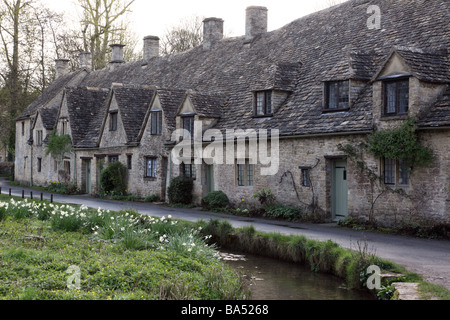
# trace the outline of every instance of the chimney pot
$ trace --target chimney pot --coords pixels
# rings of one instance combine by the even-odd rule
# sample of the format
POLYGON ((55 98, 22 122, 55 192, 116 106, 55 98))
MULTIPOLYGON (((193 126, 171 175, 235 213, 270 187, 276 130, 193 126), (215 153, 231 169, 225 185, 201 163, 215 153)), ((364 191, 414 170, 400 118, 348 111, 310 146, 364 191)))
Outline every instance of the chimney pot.
POLYGON ((89 52, 80 52, 79 55, 79 68, 82 69, 86 69, 87 71, 91 71, 92 69, 92 54, 89 52))
POLYGON ((203 21, 203 48, 205 49, 209 49, 215 44, 223 39, 223 28, 224 22, 222 19, 218 18, 208 18, 203 21))
POLYGON ((123 49, 125 46, 126 45, 118 44, 113 44, 109 46, 112 48, 112 52, 111 63, 124 63, 124 54, 123 49))
POLYGON ((246 34, 245 34, 247 41, 258 35, 267 32, 268 18, 268 10, 266 7, 258 6, 251 6, 246 8, 246 34))
POLYGON ((145 60, 150 59, 150 58, 159 56, 159 41, 160 41, 159 37, 155 36, 148 36, 144 38, 144 42, 143 57, 145 60))
POLYGON ((70 60, 68 59, 57 59, 56 61, 55 59, 56 77, 56 78, 60 78, 59 77, 67 74, 70 72, 70 68, 69 64, 70 60))

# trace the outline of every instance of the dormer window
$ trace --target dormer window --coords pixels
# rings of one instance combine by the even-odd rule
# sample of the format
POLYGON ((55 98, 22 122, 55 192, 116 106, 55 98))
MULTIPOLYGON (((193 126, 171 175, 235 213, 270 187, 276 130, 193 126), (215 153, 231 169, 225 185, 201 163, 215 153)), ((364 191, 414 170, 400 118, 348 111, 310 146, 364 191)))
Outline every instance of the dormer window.
POLYGON ((111 112, 110 113, 110 131, 117 131, 118 116, 118 112, 117 111, 113 111, 111 112))
POLYGON ((345 110, 349 108, 349 80, 343 81, 331 81, 325 83, 325 111, 338 111, 345 110))
POLYGON ((255 93, 255 115, 258 116, 272 116, 273 114, 272 93, 272 91, 260 91, 255 93))
POLYGON ((385 115, 396 115, 407 114, 409 107, 409 79, 403 79, 399 80, 384 81, 385 112, 385 115))
MULTIPOLYGON (((194 116, 185 116, 182 118, 183 122, 183 129, 185 129, 190 135, 191 140, 192 139, 194 134, 194 116)), ((188 138, 190 137, 184 137, 184 138, 188 138)))
POLYGON ((151 134, 154 135, 161 135, 162 133, 162 111, 152 111, 151 114, 151 134))

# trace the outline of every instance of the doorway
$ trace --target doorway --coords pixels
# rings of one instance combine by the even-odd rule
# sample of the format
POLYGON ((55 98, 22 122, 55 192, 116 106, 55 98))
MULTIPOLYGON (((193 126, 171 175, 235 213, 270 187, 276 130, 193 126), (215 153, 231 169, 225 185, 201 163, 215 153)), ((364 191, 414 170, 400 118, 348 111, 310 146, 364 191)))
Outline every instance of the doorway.
POLYGON ((332 180, 333 185, 332 190, 332 204, 333 218, 337 220, 347 217, 348 213, 348 195, 347 162, 346 160, 337 160, 333 162, 332 173, 333 171, 332 180))

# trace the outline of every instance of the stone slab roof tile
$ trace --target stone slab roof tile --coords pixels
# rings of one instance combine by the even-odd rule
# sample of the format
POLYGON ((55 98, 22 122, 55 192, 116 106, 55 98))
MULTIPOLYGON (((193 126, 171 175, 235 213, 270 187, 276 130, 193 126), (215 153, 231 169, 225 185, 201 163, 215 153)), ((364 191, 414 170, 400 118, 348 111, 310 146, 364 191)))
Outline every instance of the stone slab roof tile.
POLYGON ((107 110, 106 103, 110 90, 108 89, 101 89, 82 87, 73 87, 71 88, 66 88, 67 107, 69 114, 69 122, 71 127, 72 137, 72 143, 74 147, 81 148, 93 148, 97 146, 101 127, 107 110))
POLYGON ((128 144, 129 143, 137 142, 138 136, 144 123, 145 117, 150 105, 150 103, 155 93, 155 89, 140 88, 132 87, 119 87, 113 89, 114 93, 120 112, 122 121, 127 137, 128 144))

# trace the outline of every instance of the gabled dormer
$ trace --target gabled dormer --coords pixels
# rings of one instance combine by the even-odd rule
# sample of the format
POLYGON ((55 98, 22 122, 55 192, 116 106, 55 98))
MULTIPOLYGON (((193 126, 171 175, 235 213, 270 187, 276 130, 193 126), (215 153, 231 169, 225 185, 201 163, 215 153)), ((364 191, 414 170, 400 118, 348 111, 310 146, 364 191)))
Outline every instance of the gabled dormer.
POLYGON ((276 113, 278 109, 286 100, 297 84, 299 78, 301 65, 300 63, 279 63, 269 66, 252 87, 253 113, 254 117, 271 117, 276 113))
POLYGON ((148 87, 130 87, 119 84, 114 84, 108 102, 107 110, 103 124, 100 145, 101 148, 110 147, 137 145, 142 127, 144 125, 147 112, 154 97, 155 89, 148 87))
POLYGON ((336 112, 349 111, 358 98, 361 91, 369 82, 374 71, 373 62, 373 54, 352 51, 345 55, 326 75, 323 79, 323 93, 322 112, 326 113, 331 112, 336 112))
POLYGON ((227 107, 228 100, 226 96, 222 94, 204 94, 192 91, 188 91, 185 95, 176 113, 176 117, 177 129, 185 129, 192 140, 194 137, 195 127, 195 123, 201 123, 202 127, 202 132, 212 127, 221 118, 223 109, 227 107))
POLYGON ((420 114, 441 95, 446 88, 446 84, 450 81, 450 64, 444 54, 425 52, 417 49, 407 48, 400 48, 392 51, 376 73, 372 79, 373 83, 374 115, 376 120, 402 120, 420 114))

